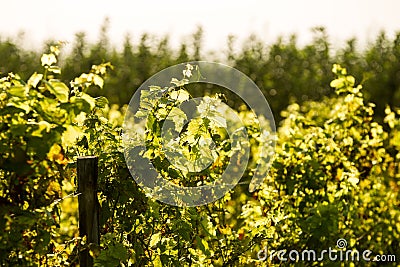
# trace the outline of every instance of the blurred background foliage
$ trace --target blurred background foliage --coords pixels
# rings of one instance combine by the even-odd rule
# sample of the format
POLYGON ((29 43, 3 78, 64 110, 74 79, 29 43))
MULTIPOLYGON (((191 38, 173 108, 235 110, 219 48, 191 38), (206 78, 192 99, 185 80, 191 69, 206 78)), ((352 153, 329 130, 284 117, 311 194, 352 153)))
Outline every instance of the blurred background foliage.
MULTIPOLYGON (((109 99, 110 103, 120 105, 127 104, 137 88, 152 75, 166 67, 179 63, 197 60, 208 60, 222 62, 236 68, 252 78, 267 98, 277 121, 282 119, 280 112, 293 102, 300 103, 308 100, 319 101, 325 96, 331 96, 332 92, 326 86, 333 77, 330 70, 333 63, 339 62, 362 81, 356 81, 364 84, 366 100, 373 102, 377 105, 376 114, 377 120, 382 121, 386 104, 394 107, 400 100, 400 33, 393 37, 388 37, 384 31, 361 49, 357 39, 351 39, 338 47, 334 48, 326 31, 323 27, 312 28, 314 39, 306 45, 299 45, 295 34, 288 37, 280 37, 274 42, 267 44, 252 34, 242 45, 237 44, 234 36, 228 37, 226 47, 220 51, 214 52, 205 51, 202 45, 205 37, 201 26, 178 47, 171 48, 169 36, 153 36, 144 32, 138 43, 133 43, 131 36, 127 35, 122 46, 118 49, 108 37, 108 23, 106 19, 101 27, 97 42, 89 42, 85 32, 76 33, 75 39, 66 45, 60 64, 63 69, 60 79, 66 83, 95 64, 111 62, 115 67, 106 81, 104 93, 93 88, 90 93, 96 96, 102 94, 109 99)), ((39 50, 26 50, 20 37, 13 38, 0 37, 0 73, 5 74, 9 72, 19 73, 22 79, 30 77, 32 70, 37 69, 40 55, 56 42, 49 39, 39 50)))

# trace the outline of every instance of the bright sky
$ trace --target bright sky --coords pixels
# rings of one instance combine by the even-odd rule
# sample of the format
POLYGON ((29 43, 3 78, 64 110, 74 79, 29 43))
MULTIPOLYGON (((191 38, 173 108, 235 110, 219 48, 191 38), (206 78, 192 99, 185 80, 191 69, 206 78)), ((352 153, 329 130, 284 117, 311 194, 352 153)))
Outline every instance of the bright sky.
POLYGON ((325 26, 333 42, 340 45, 345 40, 355 35, 365 41, 374 39, 379 31, 383 29, 390 35, 400 30, 400 1, 396 0, 254 0, 237 1, 217 0, 188 1, 176 0, 161 1, 149 0, 136 1, 108 0, 72 0, 68 1, 60 0, 38 0, 34 1, 8 0, 0 0, 1 7, 0 24, 0 36, 14 37, 21 31, 25 31, 25 40, 30 47, 40 45, 43 41, 51 38, 73 42, 75 32, 85 31, 90 40, 97 40, 100 26, 106 16, 110 18, 110 36, 114 44, 119 45, 128 31, 136 42, 142 32, 148 32, 154 34, 170 34, 172 46, 178 44, 186 37, 193 33, 198 25, 202 25, 205 33, 204 46, 208 49, 216 49, 225 47, 227 35, 233 34, 239 37, 239 41, 243 41, 249 34, 254 33, 267 42, 273 42, 279 34, 287 36, 291 33, 298 33, 300 43, 308 42, 311 36, 310 29, 315 26, 325 26))

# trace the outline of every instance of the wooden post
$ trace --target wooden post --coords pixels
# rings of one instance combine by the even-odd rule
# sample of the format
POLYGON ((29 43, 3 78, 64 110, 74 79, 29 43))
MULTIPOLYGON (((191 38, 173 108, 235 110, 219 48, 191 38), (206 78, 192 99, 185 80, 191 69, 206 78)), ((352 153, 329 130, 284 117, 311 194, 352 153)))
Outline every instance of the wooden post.
MULTIPOLYGON (((98 163, 98 158, 94 156, 90 156, 86 157, 79 157, 77 161, 78 194, 80 193, 78 197, 79 207, 79 229, 80 237, 86 236, 87 244, 93 243, 98 245, 100 240, 99 231, 99 204, 97 194, 98 163)), ((88 248, 79 253, 80 267, 93 267, 93 258, 90 256, 88 248)))

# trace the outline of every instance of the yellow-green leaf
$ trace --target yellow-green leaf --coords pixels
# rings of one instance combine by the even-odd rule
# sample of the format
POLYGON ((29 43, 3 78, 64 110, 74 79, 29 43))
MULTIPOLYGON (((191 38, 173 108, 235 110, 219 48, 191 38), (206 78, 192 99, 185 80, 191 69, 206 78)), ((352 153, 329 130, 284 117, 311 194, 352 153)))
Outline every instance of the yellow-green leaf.
POLYGON ((356 187, 359 181, 359 179, 355 177, 352 177, 348 178, 348 180, 352 186, 356 187))
POLYGON ((69 89, 64 83, 57 81, 53 80, 55 81, 50 81, 49 84, 48 88, 51 93, 56 96, 59 101, 60 99, 60 102, 64 103, 68 102, 69 90, 69 89))
POLYGON ((190 95, 189 94, 187 91, 180 89, 182 90, 174 91, 171 93, 171 97, 173 100, 177 100, 181 102, 188 100, 190 95))
POLYGON ((105 97, 101 96, 101 97, 96 98, 95 103, 96 107, 103 108, 108 104, 108 99, 105 97))
POLYGON ((181 87, 189 83, 189 80, 187 79, 177 80, 179 79, 173 78, 171 79, 171 83, 178 87, 181 87))
POLYGON ((41 58, 41 62, 42 66, 50 66, 58 62, 57 61, 57 60, 54 54, 43 54, 41 58))
POLYGON ((39 74, 35 72, 29 79, 28 81, 28 85, 32 87, 36 87, 38 83, 42 80, 43 76, 43 74, 39 74))
POLYGON ((63 134, 62 137, 62 144, 64 147, 72 145, 74 145, 78 138, 79 139, 83 134, 83 132, 81 128, 76 126, 71 125, 67 125, 65 126, 66 130, 63 134))
POLYGON ((187 120, 187 116, 186 115, 181 109, 175 107, 174 106, 168 115, 167 120, 174 122, 175 126, 175 130, 178 132, 182 131, 184 124, 185 126, 185 121, 187 120))
POLYGON ((160 241, 161 239, 161 233, 155 233, 157 234, 153 234, 150 241, 150 247, 154 248, 154 246, 155 248, 160 241))
POLYGON ((51 125, 51 124, 46 121, 39 121, 41 122, 37 123, 38 127, 38 129, 32 132, 32 136, 42 137, 42 131, 45 130, 46 130, 47 134, 49 132, 52 126, 51 125))
POLYGON ((93 83, 101 88, 103 88, 104 82, 103 78, 98 75, 94 75, 93 78, 93 83))
POLYGON ((347 76, 346 79, 348 83, 350 86, 354 86, 355 82, 355 78, 352 76, 347 76))
POLYGON ((61 74, 61 68, 57 66, 52 66, 48 68, 48 71, 56 74, 61 74))
POLYGON ((59 55, 60 51, 58 46, 51 46, 50 49, 51 52, 56 55, 59 55))
POLYGON ((89 103, 91 108, 93 109, 96 105, 96 100, 92 97, 89 95, 85 93, 84 92, 81 96, 82 99, 84 100, 88 103, 89 103))
POLYGON ((345 84, 344 79, 342 78, 337 79, 333 80, 330 84, 331 87, 336 88, 338 89, 343 87, 345 84))
POLYGON ((161 260, 160 255, 157 255, 153 262, 154 266, 155 267, 161 267, 163 266, 161 260))
POLYGON ((24 86, 14 86, 10 88, 9 88, 7 92, 11 95, 13 96, 22 97, 26 96, 26 95, 28 91, 28 87, 24 86))

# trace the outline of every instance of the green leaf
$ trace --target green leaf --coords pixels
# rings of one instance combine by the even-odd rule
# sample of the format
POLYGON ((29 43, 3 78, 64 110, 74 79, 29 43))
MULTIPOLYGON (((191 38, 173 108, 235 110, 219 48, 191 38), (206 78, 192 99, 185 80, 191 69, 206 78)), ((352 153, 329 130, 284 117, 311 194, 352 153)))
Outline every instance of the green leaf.
POLYGON ((29 113, 31 109, 31 108, 27 101, 15 101, 17 102, 13 102, 7 103, 8 108, 9 107, 11 106, 13 107, 18 108, 26 112, 27 113, 29 113))
POLYGON ((95 106, 99 108, 103 108, 109 103, 107 98, 102 96, 95 99, 95 106))
POLYGON ((94 75, 93 78, 93 83, 101 88, 103 88, 104 82, 103 78, 102 77, 98 75, 94 75))
POLYGON ((342 88, 345 84, 345 82, 343 78, 339 78, 334 80, 330 83, 331 88, 332 87, 338 89, 342 88))
POLYGON ((196 236, 196 239, 197 245, 202 252, 206 255, 209 256, 211 255, 208 244, 206 240, 199 238, 201 237, 196 236))
POLYGON ((48 68, 48 71, 56 74, 61 74, 61 68, 57 66, 52 66, 48 68))
POLYGON ((181 90, 171 92, 171 98, 174 100, 178 100, 176 101, 182 102, 188 100, 190 96, 188 92, 184 90, 181 89, 181 90))
POLYGON ((70 125, 66 125, 65 127, 66 129, 63 134, 62 137, 62 142, 63 146, 67 146, 74 145, 77 140, 83 135, 83 132, 81 128, 76 126, 70 125))
POLYGON ((109 249, 110 254, 114 257, 122 261, 124 261, 128 259, 128 254, 127 250, 124 246, 124 245, 120 243, 116 243, 114 246, 110 246, 109 249))
POLYGON ((189 144, 193 145, 197 143, 198 140, 197 139, 203 134, 207 134, 207 133, 204 126, 203 121, 201 118, 194 118, 196 119, 192 119, 188 124, 185 135, 186 139, 185 141, 189 142, 189 144))
POLYGON ((96 100, 94 98, 89 95, 85 93, 84 92, 81 96, 81 99, 85 100, 86 102, 90 104, 91 109, 93 109, 96 105, 96 100))
POLYGON ((173 122, 175 126, 175 130, 178 132, 181 132, 185 123, 186 119, 187 121, 187 117, 186 115, 181 109, 174 107, 173 107, 168 115, 167 120, 169 120, 173 122))
POLYGON ((206 118, 213 122, 219 127, 227 128, 227 123, 225 117, 223 117, 223 115, 218 112, 214 111, 212 111, 208 113, 206 118))
POLYGON ((189 83, 189 80, 187 79, 177 80, 179 79, 173 78, 172 77, 171 84, 173 84, 178 87, 181 87, 189 83))
POLYGON ((43 76, 43 74, 39 74, 35 72, 29 79, 28 81, 28 85, 32 87, 36 87, 38 83, 42 80, 43 76))
POLYGON ((349 179, 348 177, 348 182, 354 187, 356 187, 359 181, 360 180, 356 177, 350 177, 349 179))
POLYGON ((154 265, 154 267, 161 267, 163 266, 160 258, 160 255, 157 255, 153 263, 154 265))
POLYGON ((63 83, 59 81, 55 80, 51 80, 50 82, 46 84, 49 91, 54 95, 55 95, 60 102, 64 103, 68 102, 69 92, 69 88, 63 83))
POLYGON ((78 113, 83 112, 87 113, 90 112, 95 105, 95 101, 92 97, 88 96, 88 99, 85 99, 85 93, 83 93, 82 96, 72 96, 70 99, 70 103, 72 104, 73 108, 73 112, 71 112, 71 119, 73 119, 75 118, 75 114, 80 114, 78 113))
POLYGON ((41 62, 42 66, 50 66, 56 63, 57 61, 57 60, 54 54, 43 54, 41 58, 41 62))
POLYGON ((46 130, 47 134, 51 129, 51 124, 46 121, 39 121, 41 122, 37 123, 38 127, 38 129, 32 132, 32 136, 42 137, 42 131, 46 130))
POLYGON ((187 221, 180 219, 178 220, 177 220, 175 225, 174 226, 174 227, 178 232, 183 239, 187 241, 191 241, 192 236, 191 236, 190 232, 191 233, 192 229, 193 230, 191 226, 187 221))
POLYGON ((17 222, 22 225, 32 225, 36 222, 37 218, 32 214, 27 212, 15 218, 16 222, 17 222))
POLYGON ((346 78, 347 82, 349 85, 350 86, 354 86, 355 82, 355 78, 352 76, 347 76, 346 78))
POLYGON ((28 87, 24 86, 14 86, 10 88, 9 88, 7 92, 11 95, 14 96, 21 97, 25 97, 28 92, 28 87))
POLYGON ((150 247, 155 248, 157 245, 161 240, 161 233, 159 232, 160 233, 153 234, 150 241, 150 247))

